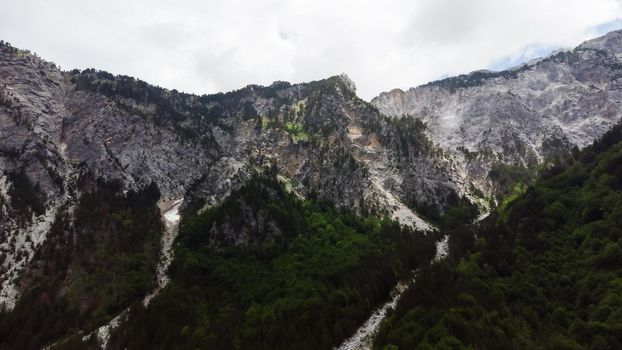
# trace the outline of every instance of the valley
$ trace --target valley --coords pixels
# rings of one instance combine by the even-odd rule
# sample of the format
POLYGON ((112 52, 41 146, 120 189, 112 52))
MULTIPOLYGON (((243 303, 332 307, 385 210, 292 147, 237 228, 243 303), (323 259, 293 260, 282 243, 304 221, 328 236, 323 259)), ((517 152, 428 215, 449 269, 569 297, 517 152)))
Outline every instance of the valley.
POLYGON ((358 97, 355 83, 344 74, 304 83, 275 82, 267 86, 253 85, 227 92, 200 96, 162 88, 134 78, 93 69, 66 71, 28 51, 0 42, 0 349, 144 349, 148 348, 277 349, 392 349, 467 348, 607 349, 621 346, 618 284, 620 277, 619 157, 622 110, 622 31, 614 31, 570 49, 499 72, 478 71, 404 90, 394 89, 367 102, 358 97))

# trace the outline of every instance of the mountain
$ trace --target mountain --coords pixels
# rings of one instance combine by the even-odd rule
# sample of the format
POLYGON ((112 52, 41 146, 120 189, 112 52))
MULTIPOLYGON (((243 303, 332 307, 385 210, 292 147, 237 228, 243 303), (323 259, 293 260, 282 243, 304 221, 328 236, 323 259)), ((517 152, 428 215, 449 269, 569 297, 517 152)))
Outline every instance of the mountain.
POLYGON ((618 125, 593 144, 566 160, 566 165, 556 167, 547 172, 524 194, 490 216, 487 221, 451 237, 449 259, 420 271, 414 285, 401 299, 394 312, 383 324, 374 345, 375 349, 443 348, 464 349, 620 349, 622 345, 622 230, 622 127, 618 125))
POLYGON ((215 349, 290 349, 294 343, 297 349, 332 348, 355 331, 376 306, 388 297, 388 292, 401 276, 409 276, 410 269, 427 263, 435 254, 435 235, 412 231, 390 220, 356 215, 335 209, 328 203, 316 200, 303 200, 285 190, 273 176, 265 175, 252 178, 247 184, 230 195, 222 204, 198 214, 187 213, 181 225, 173 264, 169 270, 171 283, 145 310, 141 305, 131 308, 125 321, 109 339, 110 348, 132 349, 185 347, 215 349), (230 239, 232 232, 236 238, 230 239))
POLYGON ((390 293, 395 283, 412 280, 413 272, 446 255, 447 235, 457 235, 512 189, 517 190, 500 205, 504 208, 541 171, 566 158, 569 150, 590 144, 620 119, 618 85, 620 32, 614 32, 570 50, 502 72, 477 72, 432 83, 404 92, 393 90, 368 103, 357 97, 354 83, 345 75, 299 84, 276 82, 268 86, 251 85, 235 91, 202 96, 164 89, 133 78, 91 69, 67 72, 29 52, 0 42, 0 349, 60 348, 145 348, 156 343, 194 347, 207 342, 215 347, 286 348, 287 342, 306 342, 308 348, 328 348, 341 344, 390 293), (149 329, 140 326, 151 321, 149 329))
POLYGON ((194 195, 207 199, 208 206, 218 203, 232 190, 242 185, 254 168, 274 165, 283 179, 290 182, 294 191, 303 196, 315 195, 330 199, 338 206, 364 211, 391 214, 405 224, 428 227, 411 209, 417 202, 445 208, 449 197, 466 194, 465 185, 453 180, 452 166, 423 134, 421 123, 385 118, 372 106, 356 97, 353 83, 345 76, 336 76, 323 81, 294 85, 278 82, 268 87, 252 86, 226 94, 196 96, 162 89, 134 79, 92 70, 65 72, 31 54, 3 43, 0 53, 2 81, 1 159, 4 206, 0 224, 4 233, 3 289, 0 297, 10 306, 16 300, 15 279, 31 259, 58 215, 70 214, 82 195, 78 183, 85 178, 106 182, 118 182, 122 191, 141 190, 153 182, 162 194, 161 205, 183 197, 191 187, 194 195), (32 194, 22 206, 14 199, 27 192, 32 194))
MULTIPOLYGON (((3 324, 30 325, 22 336, 2 346, 13 348, 42 347, 75 332, 92 331, 148 295, 151 301, 167 283, 166 272, 173 248, 180 206, 202 212, 221 203, 259 173, 272 172, 289 191, 309 200, 327 200, 334 206, 362 215, 388 215, 406 226, 429 231, 433 227, 412 210, 420 206, 441 211, 470 202, 469 185, 460 181, 452 163, 425 137, 421 122, 384 117, 371 105, 356 97, 354 84, 344 75, 304 84, 277 82, 267 87, 251 85, 233 92, 199 96, 166 90, 129 77, 93 70, 64 72, 31 53, 2 43, 0 47, 1 106, 0 121, 1 214, 0 219, 1 283, 0 302, 5 310, 3 324)), ((213 246, 230 245, 252 246, 261 243, 234 230, 223 231, 213 246)))
POLYGON ((427 136, 453 157, 468 179, 488 193, 498 187, 499 172, 504 166, 527 167, 538 166, 557 153, 567 151, 575 147, 583 148, 602 135, 621 119, 621 89, 622 31, 614 31, 602 37, 585 42, 572 50, 562 51, 543 59, 533 61, 508 70, 498 72, 480 71, 436 81, 405 91, 397 89, 380 94, 372 102, 384 115, 396 117, 411 117, 422 121, 426 126, 427 136))

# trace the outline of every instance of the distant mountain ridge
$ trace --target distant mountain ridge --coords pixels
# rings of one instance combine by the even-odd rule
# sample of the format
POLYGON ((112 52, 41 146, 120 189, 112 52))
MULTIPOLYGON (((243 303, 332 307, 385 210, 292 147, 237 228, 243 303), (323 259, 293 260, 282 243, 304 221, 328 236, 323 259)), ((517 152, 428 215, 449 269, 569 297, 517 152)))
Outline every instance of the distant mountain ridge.
POLYGON ((426 125, 429 138, 455 157, 467 176, 479 186, 486 189, 494 186, 488 175, 489 170, 498 163, 525 166, 540 164, 548 157, 557 152, 563 152, 575 147, 583 148, 608 130, 621 119, 621 111, 622 31, 614 31, 600 38, 587 41, 572 50, 562 51, 542 59, 504 71, 494 72, 479 71, 433 82, 405 91, 397 89, 379 95, 371 101, 383 114, 396 117, 409 116, 423 121, 426 125))

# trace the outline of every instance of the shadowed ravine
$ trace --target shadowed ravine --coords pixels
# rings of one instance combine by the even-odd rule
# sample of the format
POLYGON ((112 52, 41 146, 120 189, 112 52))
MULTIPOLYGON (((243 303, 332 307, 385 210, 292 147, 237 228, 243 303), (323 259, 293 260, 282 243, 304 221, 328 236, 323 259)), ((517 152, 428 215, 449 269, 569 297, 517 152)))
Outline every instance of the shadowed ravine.
MULTIPOLYGON (((162 220, 165 226, 165 231, 161 238, 161 242, 160 259, 157 268, 157 286, 153 291, 144 298, 143 303, 146 307, 150 302, 169 282, 169 278, 166 273, 173 257, 172 246, 178 232, 178 228, 180 219, 179 209, 183 202, 183 197, 175 200, 169 205, 162 204, 162 220)), ((106 349, 112 331, 120 325, 127 317, 128 313, 128 308, 106 324, 97 329, 95 333, 101 348, 106 349)), ((92 333, 84 337, 84 340, 88 339, 92 333)))
POLYGON ((163 288, 168 284, 169 278, 166 273, 169 266, 172 260, 172 245, 177 235, 180 218, 179 209, 183 202, 183 197, 173 201, 171 205, 162 210, 162 219, 165 226, 165 232, 162 236, 161 241, 161 245, 160 258, 157 269, 157 287, 153 292, 145 297, 144 304, 146 307, 152 299, 163 288))

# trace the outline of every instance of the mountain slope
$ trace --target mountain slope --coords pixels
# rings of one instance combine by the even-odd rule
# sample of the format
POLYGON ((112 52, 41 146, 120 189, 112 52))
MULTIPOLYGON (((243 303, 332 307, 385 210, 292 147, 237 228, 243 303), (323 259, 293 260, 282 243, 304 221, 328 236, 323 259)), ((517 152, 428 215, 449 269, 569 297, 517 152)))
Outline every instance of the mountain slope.
MULTIPOLYGON (((451 204, 469 194, 467 184, 442 152, 424 136, 422 125, 384 117, 374 107, 356 97, 353 83, 345 76, 295 85, 278 81, 269 87, 251 86, 225 94, 196 96, 167 90, 127 77, 94 70, 64 72, 34 54, 0 43, 0 198, 0 285, 1 323, 23 325, 23 336, 10 347, 35 348, 67 338, 67 334, 87 334, 105 324, 156 288, 156 271, 164 270, 170 253, 170 239, 157 238, 164 232, 158 212, 181 199, 196 212, 216 206, 251 179, 255 171, 271 167, 292 193, 309 199, 327 200, 335 206, 361 214, 388 215, 408 226, 428 230, 432 228, 411 209, 423 205, 443 212, 451 204), (153 228, 137 236, 135 224, 153 228), (138 210, 133 203, 144 195, 143 208, 138 210)), ((228 244, 226 235, 221 243, 228 244)))
POLYGON ((549 57, 501 72, 480 71, 429 83, 407 91, 395 90, 381 94, 371 102, 384 114, 397 117, 408 116, 425 122, 431 140, 441 145, 444 150, 455 157, 470 179, 487 191, 493 190, 496 185, 489 172, 503 164, 524 167, 533 167, 544 162, 546 158, 576 147, 584 147, 603 134, 621 119, 622 55, 622 31, 617 31, 584 43, 573 50, 560 52, 549 57))
POLYGON ((112 348, 142 349, 149 348, 193 348, 290 349, 294 343, 298 349, 331 348, 353 332, 375 306, 388 297, 388 293, 399 278, 409 274, 411 269, 429 261, 435 255, 434 236, 412 231, 393 222, 372 217, 360 217, 346 211, 337 211, 327 202, 303 200, 285 191, 273 175, 256 175, 240 189, 231 194, 223 203, 200 214, 187 213, 182 220, 175 260, 170 270, 171 284, 145 309, 136 306, 128 316, 129 320, 113 333, 110 342, 112 348))
POLYGON ((344 75, 298 85, 278 81, 267 87, 252 85, 232 92, 199 96, 163 89, 132 78, 91 69, 66 72, 30 53, 0 42, 0 324, 3 331, 0 348, 97 347, 106 342, 114 325, 123 327, 110 340, 111 347, 142 346, 153 336, 135 322, 149 318, 162 328, 162 342, 205 340, 224 346, 259 342, 267 349, 278 337, 302 343, 295 333, 280 334, 278 329, 307 329, 319 348, 337 345, 373 307, 381 303, 398 277, 425 263, 437 234, 412 233, 410 229, 431 232, 435 227, 456 229, 477 217, 477 206, 486 207, 487 195, 535 173, 534 166, 575 146, 585 146, 619 119, 619 33, 615 32, 576 48, 507 72, 473 74, 435 82, 408 92, 384 94, 371 104, 357 98, 354 84, 344 75), (301 316, 318 321, 316 329, 299 318, 273 319, 275 309, 295 314, 277 294, 290 295, 287 282, 300 278, 313 285, 321 301, 330 303, 331 292, 341 291, 334 308, 316 312, 303 301, 301 316), (154 310, 176 314, 180 310, 166 307, 172 299, 183 298, 186 290, 203 308, 184 315, 187 324, 176 324, 169 332, 154 310), (266 277, 276 294, 252 293, 223 305, 211 305, 209 292, 225 300, 242 289, 254 291, 256 276, 246 268, 266 277), (219 320, 217 314, 233 316, 230 338, 210 331, 219 320), (176 230, 167 208, 181 209, 181 235, 174 246, 176 230), (384 238, 363 223, 378 221, 388 228, 384 238), (352 257, 334 247, 340 240, 355 245, 352 257), (282 260, 302 268, 284 272, 274 267, 282 260), (215 283, 198 292, 192 286, 204 277, 215 283), (300 220, 300 216, 326 217, 319 226, 300 220), (322 275, 331 269, 304 270, 306 264, 337 268, 330 276, 322 275), (226 276, 218 275, 220 263, 237 266, 226 276), (378 272, 381 280, 364 280, 366 270, 378 272), (267 184, 257 185, 257 174, 271 174, 267 184), (379 218, 385 215, 408 227, 402 228, 379 218), (165 274, 173 256, 170 285, 165 274), (345 284, 338 282, 353 273, 357 277, 345 284), (131 339, 131 330, 143 332, 141 338, 131 339), (413 248, 403 234, 420 242, 413 248), (249 193, 262 195, 251 201, 249 193))
POLYGON ((394 313, 383 325, 375 345, 379 349, 443 348, 462 349, 616 349, 622 347, 622 302, 621 296, 622 279, 622 127, 618 126, 593 145, 569 160, 569 166, 554 168, 524 194, 495 215, 485 224, 452 237, 450 241, 452 262, 446 261, 423 271, 417 278, 414 287, 403 296, 394 313))

